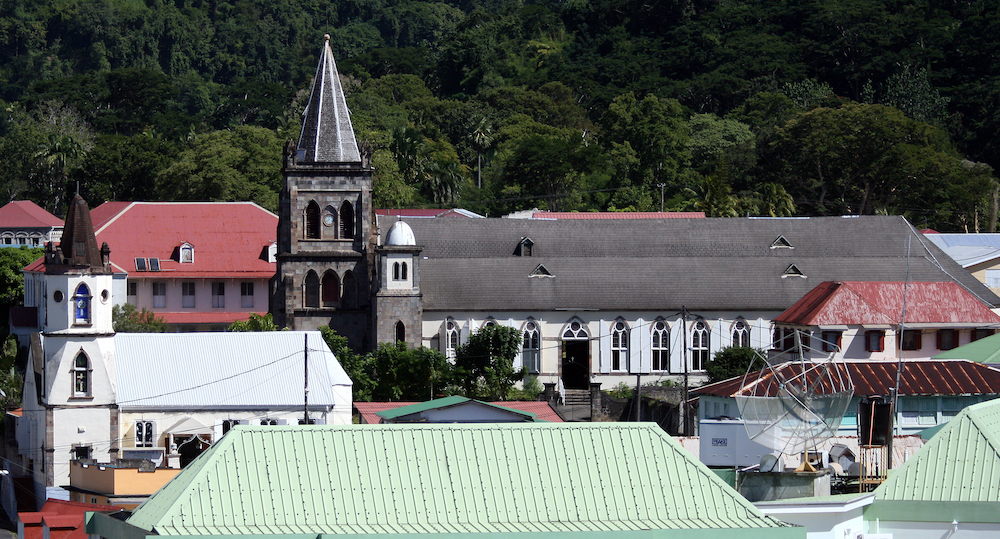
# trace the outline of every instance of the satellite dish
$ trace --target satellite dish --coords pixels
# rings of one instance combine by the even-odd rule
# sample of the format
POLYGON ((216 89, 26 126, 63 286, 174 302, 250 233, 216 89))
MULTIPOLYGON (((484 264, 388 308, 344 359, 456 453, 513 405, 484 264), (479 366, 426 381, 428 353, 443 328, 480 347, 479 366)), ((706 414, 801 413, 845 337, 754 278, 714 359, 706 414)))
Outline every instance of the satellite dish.
POLYGON ((781 343, 788 343, 788 348, 770 352, 768 357, 758 354, 759 361, 753 362, 745 375, 740 391, 734 395, 749 436, 755 442, 788 455, 804 453, 836 434, 854 393, 853 383, 840 355, 839 348, 827 342, 828 352, 812 347, 807 343, 818 340, 796 329, 793 339, 782 339, 781 343))

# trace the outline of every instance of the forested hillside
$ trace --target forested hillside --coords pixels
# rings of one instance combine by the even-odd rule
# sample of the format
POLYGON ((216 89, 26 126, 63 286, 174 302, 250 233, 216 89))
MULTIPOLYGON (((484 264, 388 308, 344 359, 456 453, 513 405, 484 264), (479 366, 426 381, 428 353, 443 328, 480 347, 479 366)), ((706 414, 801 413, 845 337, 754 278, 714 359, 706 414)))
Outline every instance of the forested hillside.
POLYGON ((274 211, 280 182, 280 151, 286 140, 295 136, 324 34, 330 34, 359 137, 374 145, 376 206, 461 206, 493 216, 532 207, 560 210, 702 210, 712 216, 886 213, 906 215, 914 224, 946 231, 996 231, 1000 126, 1000 1, 797 0, 709 1, 569 0, 458 0, 451 2, 385 0, 0 0, 0 199, 29 198, 61 216, 67 195, 78 188, 93 206, 105 200, 253 200, 274 211))

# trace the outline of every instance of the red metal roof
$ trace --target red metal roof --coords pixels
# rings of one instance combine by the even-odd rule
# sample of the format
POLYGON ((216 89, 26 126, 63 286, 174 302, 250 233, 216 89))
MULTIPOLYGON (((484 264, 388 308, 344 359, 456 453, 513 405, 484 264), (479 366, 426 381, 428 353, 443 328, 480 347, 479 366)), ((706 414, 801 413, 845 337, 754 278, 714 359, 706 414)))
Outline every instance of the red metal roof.
POLYGON ((536 219, 636 219, 705 218, 705 212, 550 212, 540 211, 533 213, 532 217, 536 219))
MULTIPOLYGON (((929 395, 1000 395, 1000 370, 967 360, 906 360, 902 372, 899 394, 904 396, 929 395)), ((851 361, 840 363, 849 374, 854 385, 855 396, 878 395, 888 395, 889 389, 895 385, 897 362, 893 361, 851 361)), ((774 379, 773 373, 769 372, 758 378, 758 373, 752 373, 746 377, 747 385, 743 384, 745 378, 741 376, 693 389, 692 395, 731 397, 741 393, 750 394, 751 387, 764 387, 775 388, 776 384, 769 383, 774 379)), ((800 365, 795 361, 781 365, 779 374, 790 379, 790 373, 800 365)), ((765 396, 774 396, 772 390, 765 396)))
POLYGON ((819 284, 791 307, 774 319, 774 323, 808 326, 835 325, 898 325, 902 311, 905 287, 906 313, 906 324, 1000 324, 1000 317, 991 311, 985 304, 955 282, 913 282, 906 284, 902 282, 838 282, 828 281, 819 284))
POLYGON ((263 315, 267 313, 235 312, 226 311, 212 312, 165 312, 155 311, 155 316, 163 319, 165 323, 174 324, 230 324, 236 321, 244 321, 249 320, 251 314, 263 315))
POLYGON ((159 258, 163 278, 271 278, 275 273, 275 264, 266 261, 266 248, 276 240, 277 216, 253 203, 245 202, 228 203, 216 202, 173 203, 168 202, 107 202, 91 211, 98 243, 107 242, 110 246, 112 263, 128 271, 133 278, 156 278, 158 273, 136 271, 135 258, 159 258), (185 242, 194 246, 194 263, 178 263, 180 245, 185 242))
POLYGON ((18 518, 24 526, 24 539, 41 539, 43 535, 42 520, 51 528, 71 528, 59 534, 59 538, 86 539, 87 535, 84 529, 84 517, 86 512, 105 511, 119 511, 120 508, 103 505, 52 499, 48 499, 39 512, 18 512, 18 518))
MULTIPOLYGON (((551 422, 563 422, 562 418, 557 414, 547 402, 541 401, 495 401, 490 404, 536 414, 539 420, 551 422)), ((358 411, 361 417, 361 424, 379 424, 381 418, 377 414, 384 411, 420 403, 417 402, 354 402, 354 406, 358 411)))
POLYGON ((38 228, 61 227, 65 225, 62 220, 30 201, 13 201, 0 208, 0 228, 38 228))

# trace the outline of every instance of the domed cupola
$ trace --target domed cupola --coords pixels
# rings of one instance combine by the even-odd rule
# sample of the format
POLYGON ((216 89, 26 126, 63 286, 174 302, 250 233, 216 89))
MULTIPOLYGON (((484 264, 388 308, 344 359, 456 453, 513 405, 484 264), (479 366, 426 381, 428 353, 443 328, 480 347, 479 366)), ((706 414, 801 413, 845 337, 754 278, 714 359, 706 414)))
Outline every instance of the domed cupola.
POLYGON ((414 233, 408 224, 401 220, 394 223, 388 232, 385 246, 416 246, 414 233))

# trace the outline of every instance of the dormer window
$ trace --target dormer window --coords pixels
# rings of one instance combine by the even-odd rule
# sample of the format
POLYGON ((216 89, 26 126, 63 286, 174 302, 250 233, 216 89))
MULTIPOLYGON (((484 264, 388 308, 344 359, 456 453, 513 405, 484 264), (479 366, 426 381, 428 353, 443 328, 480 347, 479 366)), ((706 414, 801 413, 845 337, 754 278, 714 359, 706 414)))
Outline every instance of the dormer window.
POLYGON ((157 272, 161 271, 160 262, 159 258, 149 258, 149 271, 157 272))
POLYGON ((136 257, 135 260, 135 266, 137 271, 147 271, 148 267, 147 263, 147 259, 142 257, 136 257))
POLYGON ((529 274, 529 277, 548 277, 552 278, 554 276, 544 265, 540 264, 529 274))
POLYGON ((179 254, 179 263, 194 263, 194 247, 189 243, 185 242, 181 244, 179 254))
POLYGON ((533 252, 533 247, 534 243, 530 238, 524 237, 520 241, 515 251, 515 255, 528 257, 532 256, 533 252))
POLYGON ((770 246, 770 249, 780 249, 778 248, 795 249, 790 243, 783 235, 779 235, 772 243, 770 246))
POLYGON ((794 264, 790 264, 781 275, 782 278, 791 277, 797 277, 806 278, 806 275, 794 264))

